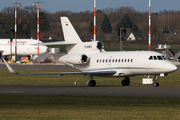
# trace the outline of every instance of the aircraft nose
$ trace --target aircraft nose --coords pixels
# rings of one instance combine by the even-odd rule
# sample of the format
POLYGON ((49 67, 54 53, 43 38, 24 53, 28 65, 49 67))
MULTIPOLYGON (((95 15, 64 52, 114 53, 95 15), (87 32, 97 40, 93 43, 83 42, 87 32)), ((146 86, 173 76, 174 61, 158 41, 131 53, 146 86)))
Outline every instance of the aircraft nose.
POLYGON ((169 67, 170 71, 172 71, 172 72, 177 70, 177 66, 173 64, 169 67))

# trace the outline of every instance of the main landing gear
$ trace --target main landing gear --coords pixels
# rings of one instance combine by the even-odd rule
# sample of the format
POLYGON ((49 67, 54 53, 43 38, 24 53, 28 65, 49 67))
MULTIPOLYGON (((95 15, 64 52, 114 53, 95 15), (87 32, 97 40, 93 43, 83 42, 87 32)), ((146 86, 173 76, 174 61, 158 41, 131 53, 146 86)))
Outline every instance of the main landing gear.
MULTIPOLYGON (((94 75, 89 75, 89 77, 87 81, 88 86, 91 87, 96 86, 96 82, 97 81, 93 80, 94 75)), ((123 79, 121 83, 123 87, 124 86, 129 86, 130 82, 130 78, 129 77, 125 77, 125 79, 123 79)), ((159 87, 158 79, 158 75, 155 75, 153 80, 154 82, 154 87, 159 87)))
MULTIPOLYGON (((97 81, 93 80, 93 76, 95 75, 90 75, 87 81, 88 86, 91 87, 96 86, 96 82, 97 81)), ((123 79, 121 83, 123 87, 124 86, 129 86, 130 82, 130 81, 129 77, 125 77, 125 79, 123 79)))
POLYGON ((155 75, 153 81, 154 79, 154 87, 159 87, 158 79, 158 75, 155 75))
POLYGON ((90 75, 87 81, 88 86, 91 87, 96 86, 96 82, 97 81, 93 80, 93 76, 95 75, 90 75))
POLYGON ((123 79, 121 83, 123 87, 124 86, 129 86, 130 82, 130 81, 129 77, 125 77, 125 79, 123 79))

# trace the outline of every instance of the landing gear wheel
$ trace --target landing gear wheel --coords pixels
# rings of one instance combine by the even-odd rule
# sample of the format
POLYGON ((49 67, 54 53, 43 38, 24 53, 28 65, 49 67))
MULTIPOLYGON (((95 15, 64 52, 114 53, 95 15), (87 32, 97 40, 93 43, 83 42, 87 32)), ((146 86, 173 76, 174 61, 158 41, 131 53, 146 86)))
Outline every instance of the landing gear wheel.
POLYGON ((90 80, 92 81, 89 81, 88 85, 89 87, 96 86, 96 81, 94 80, 90 80))
POLYGON ((154 85, 154 87, 159 87, 159 83, 157 82, 155 82, 154 85))
POLYGON ((158 79, 158 75, 155 75, 154 78, 154 87, 159 87, 158 79))
POLYGON ((121 86, 129 86, 129 82, 130 84, 129 80, 122 80, 121 84, 123 85, 121 86))

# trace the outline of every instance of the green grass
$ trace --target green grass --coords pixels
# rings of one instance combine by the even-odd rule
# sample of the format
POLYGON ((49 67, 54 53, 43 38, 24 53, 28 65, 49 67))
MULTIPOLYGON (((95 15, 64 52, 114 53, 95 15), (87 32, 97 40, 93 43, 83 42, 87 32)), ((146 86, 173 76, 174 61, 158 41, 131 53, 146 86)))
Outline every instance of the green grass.
MULTIPOLYGON (((0 77, 1 75, 0 83, 1 85, 6 84, 13 84, 24 85, 22 84, 31 85, 74 85, 74 81, 78 81, 78 85, 87 85, 86 82, 88 78, 88 76, 80 75, 66 75, 62 76, 54 75, 18 75, 12 74, 7 70, 0 70, 0 77)), ((177 72, 171 73, 166 77, 159 77, 158 81, 160 84, 160 86, 180 86, 180 79, 179 81, 180 75, 180 71, 175 71, 177 72)), ((96 77, 95 75, 94 79, 96 80, 97 86, 121 86, 121 82, 123 78, 119 77, 116 78, 112 77, 113 78, 105 77, 96 77)), ((146 78, 148 76, 142 76, 142 75, 140 76, 130 77, 131 81, 130 86, 145 86, 147 85, 142 85, 142 78, 146 78)), ((68 70, 17 70, 17 72, 24 73, 29 73, 36 72, 34 73, 41 72, 67 72, 67 71, 68 70)), ((75 71, 73 70, 68 71, 68 72, 70 72, 75 71)), ((153 77, 152 75, 151 77, 153 77)))
POLYGON ((106 97, 84 96, 86 97, 80 96, 64 96, 32 95, 0 95, 0 120, 11 120, 9 119, 17 120, 45 120, 43 119, 50 120, 48 119, 55 120, 64 119, 85 120, 89 120, 93 119, 100 120, 116 120, 123 119, 129 120, 133 119, 142 120, 148 119, 149 120, 166 120, 171 119, 175 120, 180 119, 180 98, 161 98, 139 97, 106 97))

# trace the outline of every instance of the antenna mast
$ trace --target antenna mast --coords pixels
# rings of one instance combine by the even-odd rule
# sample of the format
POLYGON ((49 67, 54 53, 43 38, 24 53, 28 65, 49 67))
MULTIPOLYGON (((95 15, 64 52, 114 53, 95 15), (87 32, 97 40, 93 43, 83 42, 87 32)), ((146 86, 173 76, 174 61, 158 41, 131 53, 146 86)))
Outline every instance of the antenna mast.
MULTIPOLYGON (((33 3, 37 3, 37 38, 39 44, 39 3, 44 3, 42 2, 35 2, 33 3)), ((37 54, 39 54, 39 46, 37 46, 37 54)), ((35 6, 35 4, 31 5, 34 6, 35 6)))
POLYGON ((149 51, 151 51, 151 0, 149 0, 149 51))
POLYGON ((94 41, 96 41, 96 0, 94 0, 94 41))
POLYGON ((19 6, 21 6, 20 3, 11 3, 14 4, 15 4, 15 62, 17 59, 17 4, 19 4, 19 6))

